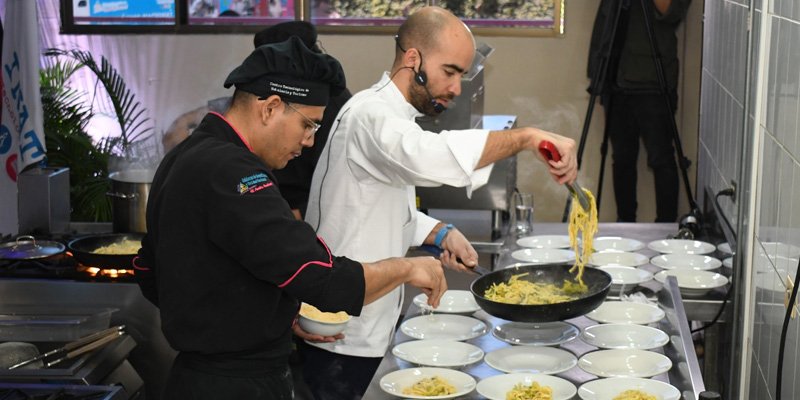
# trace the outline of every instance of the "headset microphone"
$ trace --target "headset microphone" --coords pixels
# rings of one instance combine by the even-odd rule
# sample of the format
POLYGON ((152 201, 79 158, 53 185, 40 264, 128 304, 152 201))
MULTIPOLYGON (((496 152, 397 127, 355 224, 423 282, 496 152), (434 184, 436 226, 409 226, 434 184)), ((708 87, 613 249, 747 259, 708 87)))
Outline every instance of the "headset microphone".
POLYGON ((420 54, 420 70, 415 72, 414 80, 417 84, 421 85, 427 94, 430 100, 433 110, 436 114, 440 114, 446 110, 445 106, 437 102, 435 98, 432 94, 427 87, 427 76, 425 71, 421 70, 422 61, 421 52, 420 54))

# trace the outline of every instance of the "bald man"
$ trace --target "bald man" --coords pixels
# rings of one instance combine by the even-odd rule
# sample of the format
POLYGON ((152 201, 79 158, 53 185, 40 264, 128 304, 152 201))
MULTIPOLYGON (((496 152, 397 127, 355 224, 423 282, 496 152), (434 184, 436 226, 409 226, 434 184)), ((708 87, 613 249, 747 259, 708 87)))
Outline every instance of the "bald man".
MULTIPOLYGON (((374 86, 358 93, 342 106, 314 173, 306 216, 306 220, 337 254, 367 260, 405 255, 410 246, 433 245, 441 249, 441 261, 449 268, 465 271, 477 265, 477 254, 466 238, 451 225, 436 220, 415 210, 415 186, 449 185, 466 188, 468 193, 486 183, 494 162, 525 150, 533 151, 538 157, 537 146, 543 139, 553 142, 563 157, 560 162, 548 162, 549 172, 558 183, 573 182, 577 173, 574 140, 532 127, 501 131, 475 130, 445 131, 438 134, 422 130, 414 118, 444 112, 461 90, 461 80, 472 64, 476 43, 469 29, 449 11, 436 7, 426 7, 410 16, 401 26, 393 44, 396 50, 393 65, 374 86)), ((363 309, 361 316, 351 320, 341 340, 319 343, 308 340, 300 346, 305 362, 304 376, 318 400, 359 398, 363 394, 388 347, 401 311, 403 292, 399 287, 363 309)), ((294 332, 302 338, 306 334, 297 328, 294 332)))

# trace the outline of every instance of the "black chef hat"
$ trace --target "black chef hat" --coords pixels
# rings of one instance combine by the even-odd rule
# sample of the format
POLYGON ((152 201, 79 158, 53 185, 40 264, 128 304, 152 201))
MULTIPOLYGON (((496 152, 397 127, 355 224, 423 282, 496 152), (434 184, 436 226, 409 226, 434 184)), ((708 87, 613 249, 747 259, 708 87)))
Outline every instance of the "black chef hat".
POLYGON ((224 84, 225 89, 235 84, 237 89, 263 97, 278 95, 287 101, 306 105, 326 106, 330 95, 337 95, 343 91, 346 85, 343 69, 337 60, 330 56, 309 50, 297 36, 293 36, 281 43, 263 45, 257 48, 237 67, 228 76, 224 84))
POLYGON ((282 42, 293 36, 299 37, 306 46, 313 51, 317 52, 321 52, 317 44, 317 31, 314 25, 306 21, 287 21, 266 28, 254 35, 254 46, 258 47, 262 45, 282 42))

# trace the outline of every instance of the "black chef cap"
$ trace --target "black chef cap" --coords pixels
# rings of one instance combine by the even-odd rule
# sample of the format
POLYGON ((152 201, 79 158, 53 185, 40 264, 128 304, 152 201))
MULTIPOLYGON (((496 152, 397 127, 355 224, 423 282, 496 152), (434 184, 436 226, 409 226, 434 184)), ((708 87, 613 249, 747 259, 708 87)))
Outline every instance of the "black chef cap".
POLYGON ((282 42, 293 36, 299 37, 306 46, 313 51, 317 52, 321 52, 317 44, 317 31, 314 25, 306 21, 287 21, 266 28, 254 35, 254 46, 258 47, 266 44, 270 44, 282 42))
POLYGON ((329 97, 337 95, 343 91, 346 85, 343 69, 337 60, 330 56, 309 50, 297 36, 293 36, 284 42, 259 46, 243 62, 230 73, 224 84, 225 89, 235 84, 237 89, 263 97, 278 95, 287 101, 306 105, 319 106, 327 105, 329 97))

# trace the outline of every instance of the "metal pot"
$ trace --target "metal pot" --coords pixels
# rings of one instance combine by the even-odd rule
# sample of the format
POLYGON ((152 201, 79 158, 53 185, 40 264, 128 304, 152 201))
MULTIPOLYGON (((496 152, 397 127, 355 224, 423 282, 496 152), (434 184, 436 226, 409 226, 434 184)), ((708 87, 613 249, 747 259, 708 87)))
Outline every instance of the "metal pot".
POLYGON ((30 260, 46 258, 60 253, 65 250, 65 246, 59 242, 44 240, 37 240, 32 236, 20 236, 13 242, 9 242, 0 244, 0 259, 15 260, 30 260))
POLYGON ((111 173, 109 177, 112 183, 112 191, 106 194, 112 198, 112 223, 114 232, 125 233, 129 232, 146 233, 146 220, 145 222, 147 200, 155 171, 148 169, 133 169, 111 173))

